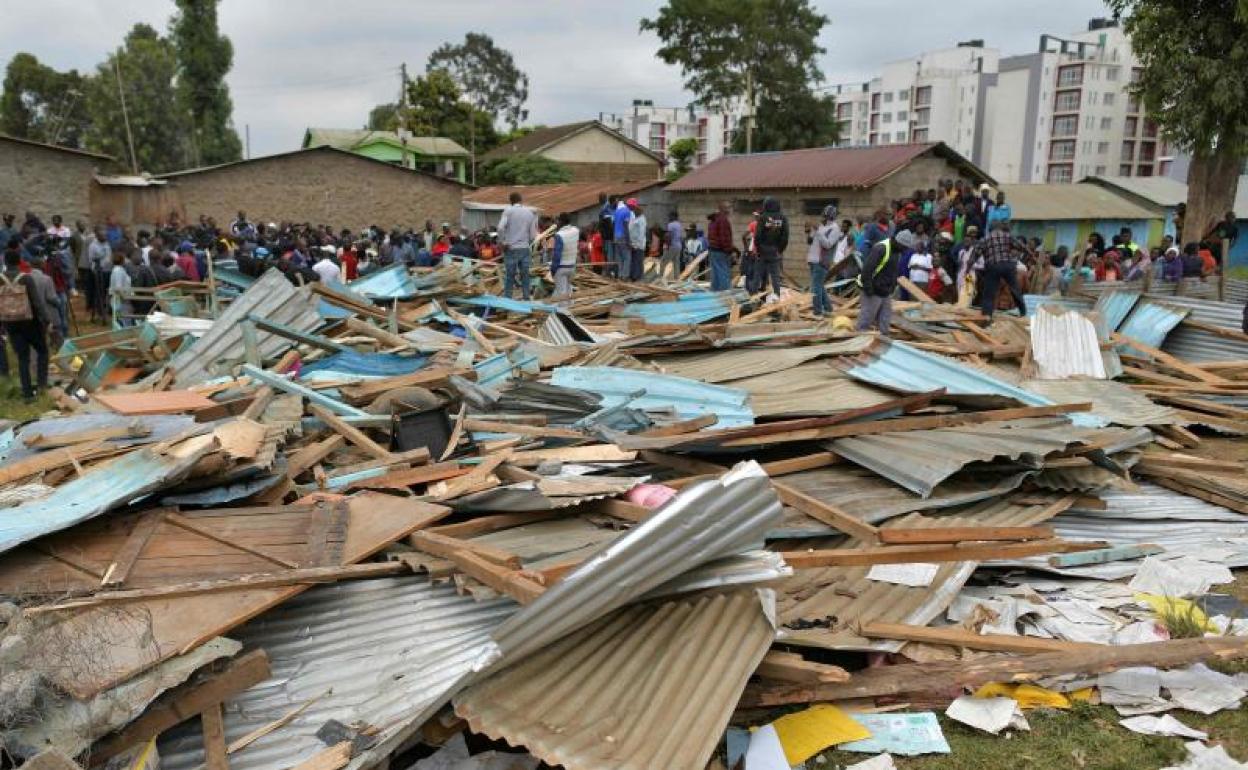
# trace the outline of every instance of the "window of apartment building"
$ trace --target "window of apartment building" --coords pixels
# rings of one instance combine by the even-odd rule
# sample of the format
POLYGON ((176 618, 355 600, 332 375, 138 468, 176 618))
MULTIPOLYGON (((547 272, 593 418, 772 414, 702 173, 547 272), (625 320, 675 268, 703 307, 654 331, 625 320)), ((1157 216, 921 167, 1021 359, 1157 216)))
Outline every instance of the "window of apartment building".
POLYGON ((889 92, 883 92, 883 103, 891 103, 893 100, 893 94, 890 90, 889 92))
POLYGON ((1142 75, 1142 67, 1133 67, 1131 71, 1130 82, 1133 83, 1137 83, 1142 75))
POLYGON ((1082 151, 1085 155, 1091 153, 1091 144, 1092 144, 1090 140, 1085 140, 1082 144, 1082 151))
POLYGON ((906 140, 906 131, 898 131, 895 135, 895 141, 898 143, 904 143, 906 140))
POLYGON ((1097 153, 1103 155, 1108 153, 1110 148, 1110 142, 1099 142, 1097 146, 1097 153))
POLYGON ((932 97, 932 90, 931 86, 924 86, 916 89, 914 103, 916 107, 930 106, 932 97))
POLYGON ((1111 106, 1115 104, 1116 94, 1112 92, 1104 92, 1102 100, 1102 104, 1106 106, 1111 106))
POLYGON ((1088 91, 1088 97, 1089 105, 1093 106, 1097 105, 1098 101, 1098 93, 1095 91, 1088 91))
POLYGON ((1106 166, 1102 165, 1096 165, 1094 171, 1094 175, 1099 176, 1104 176, 1106 173, 1106 166))
POLYGON ((897 119, 899 122, 903 122, 907 120, 908 116, 908 112, 905 110, 899 110, 897 114, 897 119))
POLYGON ((1100 124, 1100 130, 1110 130, 1112 127, 1112 117, 1102 117, 1100 124))
POLYGON ((897 97, 898 101, 903 102, 909 102, 909 90, 899 90, 897 93, 897 97))
POLYGON ((852 121, 848 120, 844 120, 842 121, 838 121, 838 131, 839 135, 842 139, 846 139, 852 134, 852 121))
POLYGON ((1121 176, 1132 176, 1132 171, 1133 167, 1129 164, 1120 164, 1118 175, 1121 176))
POLYGON ((877 129, 879 125, 880 119, 880 115, 877 113, 870 116, 870 129, 873 131, 877 129))
POLYGON ((1055 112, 1066 112, 1079 111, 1081 99, 1081 92, 1077 90, 1071 90, 1058 92, 1055 101, 1055 112))
POLYGON ((1153 163, 1156 159, 1156 142, 1145 142, 1140 143, 1138 161, 1142 163, 1153 163))
POLYGON ((869 135, 868 142, 869 145, 878 145, 878 134, 873 133, 869 135))
POLYGON ((1143 138, 1156 138, 1158 134, 1158 128, 1155 122, 1145 119, 1143 126, 1143 138))
POLYGON ((1075 140, 1066 140, 1062 141, 1054 141, 1050 143, 1049 152, 1049 161, 1066 161, 1073 160, 1075 153, 1075 140))
POLYGON ((913 142, 927 142, 929 137, 929 130, 926 128, 916 128, 913 132, 913 142))
POLYGON ((1118 81, 1120 74, 1120 67, 1108 67, 1106 70, 1106 79, 1110 81, 1118 81))
POLYGON ((878 111, 880 104, 880 99, 881 95, 879 93, 871 94, 870 107, 872 112, 878 111))
POLYGON ((1141 111, 1140 108, 1141 102, 1138 96, 1132 94, 1128 94, 1127 101, 1127 113, 1137 113, 1141 111))
POLYGON ((1138 119, 1135 117, 1127 117, 1124 122, 1124 127, 1123 131, 1125 136, 1134 136, 1137 131, 1138 119))
POLYGON ((1082 178, 1088 176, 1088 168, 1086 164, 1080 164, 1079 169, 1079 177, 1082 178))
POLYGON ((1135 143, 1132 141, 1123 141, 1120 160, 1125 161, 1133 160, 1135 155, 1135 143))
POLYGON ((914 121, 916 126, 927 126, 930 122, 930 108, 923 108, 914 110, 914 121))
POLYGON ((1052 136, 1073 136, 1077 133, 1078 127, 1078 120, 1077 116, 1062 116, 1053 118, 1052 125, 1052 136))
POLYGON ((1073 178, 1073 169, 1071 165, 1050 165, 1048 169, 1046 181, 1049 183, 1071 183, 1073 178))
POLYGON ((1091 115, 1087 115, 1084 121, 1084 129, 1092 129, 1095 124, 1095 117, 1091 115))
POLYGON ((1137 172, 1137 176, 1144 177, 1149 177, 1153 176, 1153 168, 1151 164, 1149 165, 1142 165, 1138 167, 1137 172))
POLYGON ((852 103, 842 103, 837 105, 836 112, 837 119, 843 119, 850 116, 852 112, 852 103))
POLYGON ((891 123, 893 117, 891 112, 887 112, 882 114, 882 122, 885 124, 891 123))

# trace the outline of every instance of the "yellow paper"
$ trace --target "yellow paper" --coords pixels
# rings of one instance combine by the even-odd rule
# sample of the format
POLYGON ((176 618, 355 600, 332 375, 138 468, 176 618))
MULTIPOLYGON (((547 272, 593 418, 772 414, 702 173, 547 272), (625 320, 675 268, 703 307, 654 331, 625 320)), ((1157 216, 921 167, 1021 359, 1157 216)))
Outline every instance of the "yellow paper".
POLYGON ((780 717, 772 723, 790 765, 800 764, 821 751, 833 745, 869 738, 872 733, 837 707, 827 704, 817 704, 807 709, 780 717))
POLYGON ((1165 613, 1185 615, 1190 615, 1193 621, 1200 624, 1207 631, 1218 633, 1217 627, 1210 623, 1205 613, 1192 601, 1180 598, 1144 593, 1137 593, 1134 597, 1135 601, 1147 604, 1152 610, 1160 621, 1165 613))
POLYGON ((1018 704, 1020 708, 1027 709, 1046 707, 1051 708, 1068 709, 1071 705, 1070 699, 1061 693, 1031 684, 1018 684, 990 683, 980 687, 973 695, 978 698, 1003 697, 1013 698, 1018 704))

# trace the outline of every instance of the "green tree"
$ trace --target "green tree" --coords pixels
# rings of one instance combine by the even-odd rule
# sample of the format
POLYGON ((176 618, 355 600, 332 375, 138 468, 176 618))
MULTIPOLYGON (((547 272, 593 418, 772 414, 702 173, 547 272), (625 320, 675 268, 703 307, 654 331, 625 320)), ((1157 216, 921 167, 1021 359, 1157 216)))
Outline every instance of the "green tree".
MULTIPOLYGON (((669 0, 654 19, 642 19, 641 30, 655 32, 662 43, 657 56, 666 63, 680 66, 688 89, 704 104, 724 104, 736 101, 744 102, 749 117, 763 100, 775 102, 823 79, 814 58, 825 51, 816 40, 829 19, 815 10, 808 0, 669 0)), ((752 150, 753 118, 746 117, 745 144, 747 151, 752 150)))
MULTIPOLYGON (((752 148, 757 151, 779 151, 833 145, 839 140, 839 125, 835 116, 835 99, 831 96, 819 96, 806 86, 785 95, 766 97, 759 102, 752 148)), ((744 132, 738 132, 733 141, 733 152, 742 152, 746 149, 744 132)))
POLYGON ((21 51, 10 60, 6 69, 0 104, 0 131, 15 137, 81 149, 88 120, 84 96, 86 85, 84 77, 75 70, 62 73, 39 62, 36 56, 21 51))
POLYGON ((1234 203, 1239 174, 1248 153, 1248 1, 1238 0, 1109 0, 1110 7, 1121 17, 1135 53, 1144 67, 1141 77, 1131 88, 1140 97, 1150 119, 1156 122, 1165 138, 1193 156, 1188 175, 1188 198, 1184 230, 1186 240, 1201 239, 1234 203))
POLYGON ((127 115, 133 137, 134 161, 139 170, 154 173, 176 170, 185 166, 187 133, 176 114, 176 91, 174 80, 177 64, 172 44, 149 25, 136 24, 127 35, 122 46, 99 65, 97 74, 91 78, 87 90, 87 108, 91 120, 86 142, 90 148, 113 156, 130 166, 131 157, 126 127, 127 115))
POLYGON ((186 117, 190 127, 189 142, 193 165, 213 165, 242 159, 242 145, 232 122, 233 106, 225 76, 232 66, 233 48, 230 40, 219 33, 217 18, 218 0, 176 0, 177 11, 170 22, 171 40, 176 57, 176 91, 179 114, 186 117))
POLYGON ((399 126, 399 109, 396 103, 391 102, 377 105, 370 111, 366 128, 373 131, 395 131, 399 126))
POLYGON ((557 161, 543 156, 527 154, 516 154, 504 159, 488 162, 483 169, 483 179, 487 184, 500 185, 521 185, 550 184, 570 182, 573 174, 565 165, 557 161))
POLYGON ((668 181, 674 181, 687 173, 691 169, 693 159, 697 152, 698 148, 697 140, 692 137, 686 137, 675 141, 667 148, 667 155, 675 166, 667 172, 668 181))
POLYGON ((441 136, 449 138, 464 146, 469 146, 473 135, 485 146, 494 147, 497 142, 497 134, 489 114, 475 108, 463 99, 457 85, 451 76, 445 70, 432 70, 410 82, 408 88, 408 105, 404 118, 405 126, 417 136, 441 136))

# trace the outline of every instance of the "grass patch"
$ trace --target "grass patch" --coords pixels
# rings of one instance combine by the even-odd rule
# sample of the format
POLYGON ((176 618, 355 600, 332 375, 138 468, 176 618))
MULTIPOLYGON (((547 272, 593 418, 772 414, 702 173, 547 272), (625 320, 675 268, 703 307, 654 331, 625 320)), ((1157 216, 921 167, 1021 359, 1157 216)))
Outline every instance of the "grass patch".
POLYGON ((1227 269, 1226 273, 1228 277, 1240 279, 1248 279, 1248 266, 1240 265, 1234 266, 1227 269))
POLYGON ((22 398, 20 384, 17 375, 15 358, 6 343, 0 354, 8 357, 10 378, 0 377, 0 419, 14 420, 20 422, 32 419, 56 408, 52 399, 45 394, 39 395, 33 403, 26 403, 22 398))

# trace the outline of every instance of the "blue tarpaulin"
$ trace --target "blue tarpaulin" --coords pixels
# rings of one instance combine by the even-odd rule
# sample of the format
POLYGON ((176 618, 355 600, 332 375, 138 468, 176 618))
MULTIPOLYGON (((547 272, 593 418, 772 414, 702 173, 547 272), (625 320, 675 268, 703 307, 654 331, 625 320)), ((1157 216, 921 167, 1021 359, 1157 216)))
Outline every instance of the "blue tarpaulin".
POLYGON ((428 361, 428 356, 404 356, 386 353, 362 353, 351 350, 346 350, 311 363, 304 364, 301 371, 301 378, 306 378, 310 375, 332 375, 346 377, 379 378, 398 376, 416 371, 424 367, 428 361))
POLYGON ((582 389, 603 396, 602 407, 610 407, 628 401, 631 406, 645 410, 674 409, 681 419, 692 419, 708 414, 717 415, 716 428, 748 426, 754 424, 754 416, 749 404, 749 393, 741 389, 708 384, 697 380, 645 371, 612 367, 560 367, 553 370, 552 385, 582 389), (646 394, 629 402, 628 396, 642 389, 646 394))

